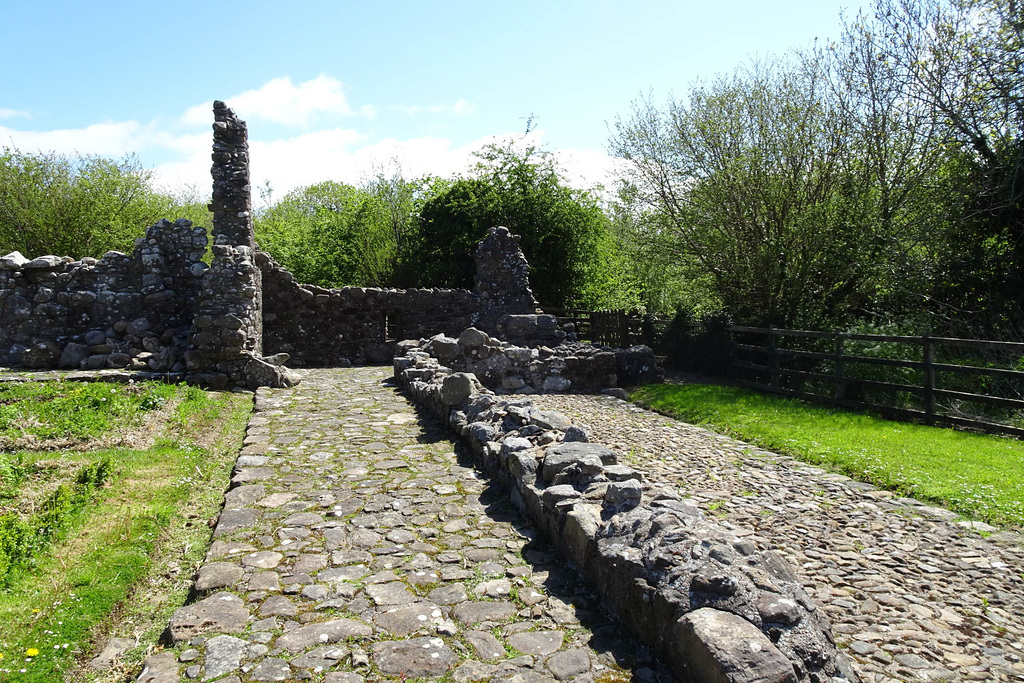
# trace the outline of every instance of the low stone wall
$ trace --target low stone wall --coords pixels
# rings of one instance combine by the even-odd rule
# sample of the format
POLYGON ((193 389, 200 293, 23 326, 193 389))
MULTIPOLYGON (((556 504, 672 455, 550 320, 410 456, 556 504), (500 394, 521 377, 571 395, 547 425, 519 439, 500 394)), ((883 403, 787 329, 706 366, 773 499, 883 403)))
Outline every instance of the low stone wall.
MULTIPOLYGON (((627 349, 613 349, 575 342, 564 342, 555 347, 518 345, 497 339, 476 328, 462 330, 457 338, 440 334, 422 342, 402 344, 406 348, 420 346, 447 367, 459 372, 473 373, 487 388, 518 394, 529 394, 541 392, 590 391, 661 381, 662 374, 650 347, 638 346, 627 349)), ((551 318, 550 325, 532 325, 542 330, 555 329, 554 316, 535 315, 531 316, 506 316, 506 318, 551 318)), ((508 327, 499 321, 499 328, 508 327)))
POLYGON ((529 520, 540 527, 602 595, 607 608, 663 658, 681 680, 752 683, 855 680, 855 675, 837 650, 826 619, 800 585, 783 557, 772 551, 763 551, 705 518, 695 505, 670 491, 652 489, 610 449, 587 442, 586 434, 560 414, 536 410, 527 398, 501 398, 484 389, 471 373, 453 373, 425 351, 412 350, 394 360, 395 379, 420 403, 442 419, 466 440, 483 464, 510 488, 512 500, 529 520))

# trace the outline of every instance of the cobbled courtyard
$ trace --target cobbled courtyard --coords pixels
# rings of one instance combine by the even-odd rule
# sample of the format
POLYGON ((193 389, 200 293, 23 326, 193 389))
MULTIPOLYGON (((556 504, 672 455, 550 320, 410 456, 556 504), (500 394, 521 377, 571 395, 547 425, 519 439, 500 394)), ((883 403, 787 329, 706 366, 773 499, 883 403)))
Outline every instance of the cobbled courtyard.
POLYGON ((205 566, 200 569, 195 588, 202 598, 177 613, 169 626, 172 637, 185 648, 152 657, 141 681, 228 677, 224 681, 322 680, 328 683, 421 678, 524 681, 577 680, 671 680, 671 676, 600 612, 598 600, 526 524, 501 490, 488 482, 435 419, 420 411, 393 386, 388 367, 303 371, 303 383, 292 389, 259 389, 245 442, 205 566))

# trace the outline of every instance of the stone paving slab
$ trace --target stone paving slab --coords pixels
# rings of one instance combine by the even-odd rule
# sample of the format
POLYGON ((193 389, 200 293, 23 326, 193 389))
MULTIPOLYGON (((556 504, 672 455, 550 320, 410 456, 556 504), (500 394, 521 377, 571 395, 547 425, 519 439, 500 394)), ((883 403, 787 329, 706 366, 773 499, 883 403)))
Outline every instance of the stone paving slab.
POLYGON ((654 483, 674 486, 735 533, 746 536, 763 549, 774 548, 787 557, 804 586, 831 620, 835 638, 865 682, 918 681, 1024 681, 1024 536, 963 520, 955 513, 893 494, 655 413, 608 396, 540 395, 531 397, 536 407, 563 412, 586 429, 592 440, 619 450, 631 465, 654 483))
POLYGON ((598 598, 581 585, 579 577, 536 539, 538 533, 521 518, 504 492, 475 469, 434 419, 418 411, 392 384, 390 368, 302 370, 302 385, 286 390, 261 389, 206 561, 195 580, 196 599, 175 614, 168 628, 177 672, 168 673, 168 652, 158 656, 138 680, 323 681, 328 683, 439 678, 456 681, 669 681, 672 676, 598 610, 598 598))

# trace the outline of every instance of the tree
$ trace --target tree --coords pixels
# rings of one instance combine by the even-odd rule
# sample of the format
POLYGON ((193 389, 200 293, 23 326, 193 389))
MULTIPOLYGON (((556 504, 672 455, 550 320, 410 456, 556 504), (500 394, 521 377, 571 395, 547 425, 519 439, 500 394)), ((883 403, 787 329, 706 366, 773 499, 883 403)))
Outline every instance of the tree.
POLYGON ((392 271, 395 246, 383 205, 371 194, 350 185, 328 181, 291 191, 281 200, 258 215, 255 224, 257 242, 301 281, 326 287, 347 285, 380 286, 388 283, 392 271))
POLYGON ((431 176, 409 181, 402 174, 400 166, 396 165, 390 174, 380 169, 362 188, 375 199, 394 245, 391 268, 390 285, 398 287, 409 287, 416 282, 419 265, 416 255, 419 244, 418 222, 420 210, 435 181, 431 176))
POLYGON ((606 218, 596 200, 588 193, 570 188, 562 178, 550 155, 531 145, 521 149, 514 140, 504 146, 490 145, 478 153, 479 162, 472 176, 435 186, 435 192, 424 204, 420 214, 421 264, 421 284, 471 289, 473 274, 473 251, 490 227, 503 225, 522 238, 520 246, 531 266, 531 286, 538 301, 547 306, 562 306, 574 304, 598 305, 619 288, 608 284, 616 277, 615 261, 606 218))
POLYGON ((889 135, 875 137, 889 144, 901 138, 915 143, 904 167, 910 172, 892 176, 903 183, 904 197, 917 196, 920 209, 908 212, 926 231, 916 250, 931 279, 921 296, 940 327, 957 334, 1021 336, 1024 332, 1020 303, 1024 293, 1024 68, 1024 16, 1018 0, 876 0, 873 17, 860 16, 847 30, 846 47, 862 57, 848 90, 869 82, 870 71, 881 72, 880 83, 894 105, 882 111, 900 110, 905 115, 894 122, 889 135))
POLYGON ((13 148, 3 148, 0 152, 0 252, 20 251, 29 257, 46 254, 99 257, 108 250, 131 251, 135 239, 143 234, 146 227, 160 219, 182 217, 200 220, 208 215, 199 203, 187 197, 181 200, 153 190, 153 172, 143 167, 134 156, 119 161, 88 155, 69 156, 52 153, 25 153, 13 148))
POLYGON ((686 310, 699 318, 721 308, 707 274, 692 256, 680 256, 672 247, 671 227, 665 224, 662 213, 645 205, 636 186, 628 182, 622 182, 616 196, 605 209, 610 219, 615 252, 620 259, 624 279, 629 283, 626 290, 635 300, 617 307, 634 308, 652 314, 673 314, 680 310, 686 310))
POLYGON ((692 90, 688 101, 669 100, 663 111, 646 99, 634 104, 632 117, 617 122, 612 149, 631 164, 632 178, 646 204, 659 214, 667 233, 661 243, 680 264, 694 258, 713 280, 715 294, 735 320, 749 323, 789 325, 822 325, 852 315, 872 290, 882 245, 870 232, 862 230, 863 192, 847 164, 849 129, 831 96, 825 67, 817 58, 753 65, 692 90))

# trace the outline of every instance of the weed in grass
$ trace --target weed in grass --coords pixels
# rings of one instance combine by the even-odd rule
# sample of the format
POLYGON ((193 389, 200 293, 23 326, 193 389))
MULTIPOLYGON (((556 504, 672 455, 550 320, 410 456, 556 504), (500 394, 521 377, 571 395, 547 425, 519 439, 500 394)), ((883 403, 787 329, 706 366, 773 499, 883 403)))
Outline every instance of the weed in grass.
POLYGON ((86 440, 99 437, 111 431, 115 425, 135 424, 139 422, 143 415, 160 407, 176 392, 175 387, 157 383, 114 385, 102 383, 35 382, 0 386, 0 446, 21 438, 86 440))
POLYGON ((80 469, 73 485, 61 484, 43 503, 39 511, 23 519, 13 513, 0 516, 0 587, 9 585, 17 575, 18 571, 30 566, 31 560, 49 544, 60 537, 62 533, 71 523, 75 514, 90 501, 94 493, 107 479, 111 466, 111 458, 105 457, 80 469))

